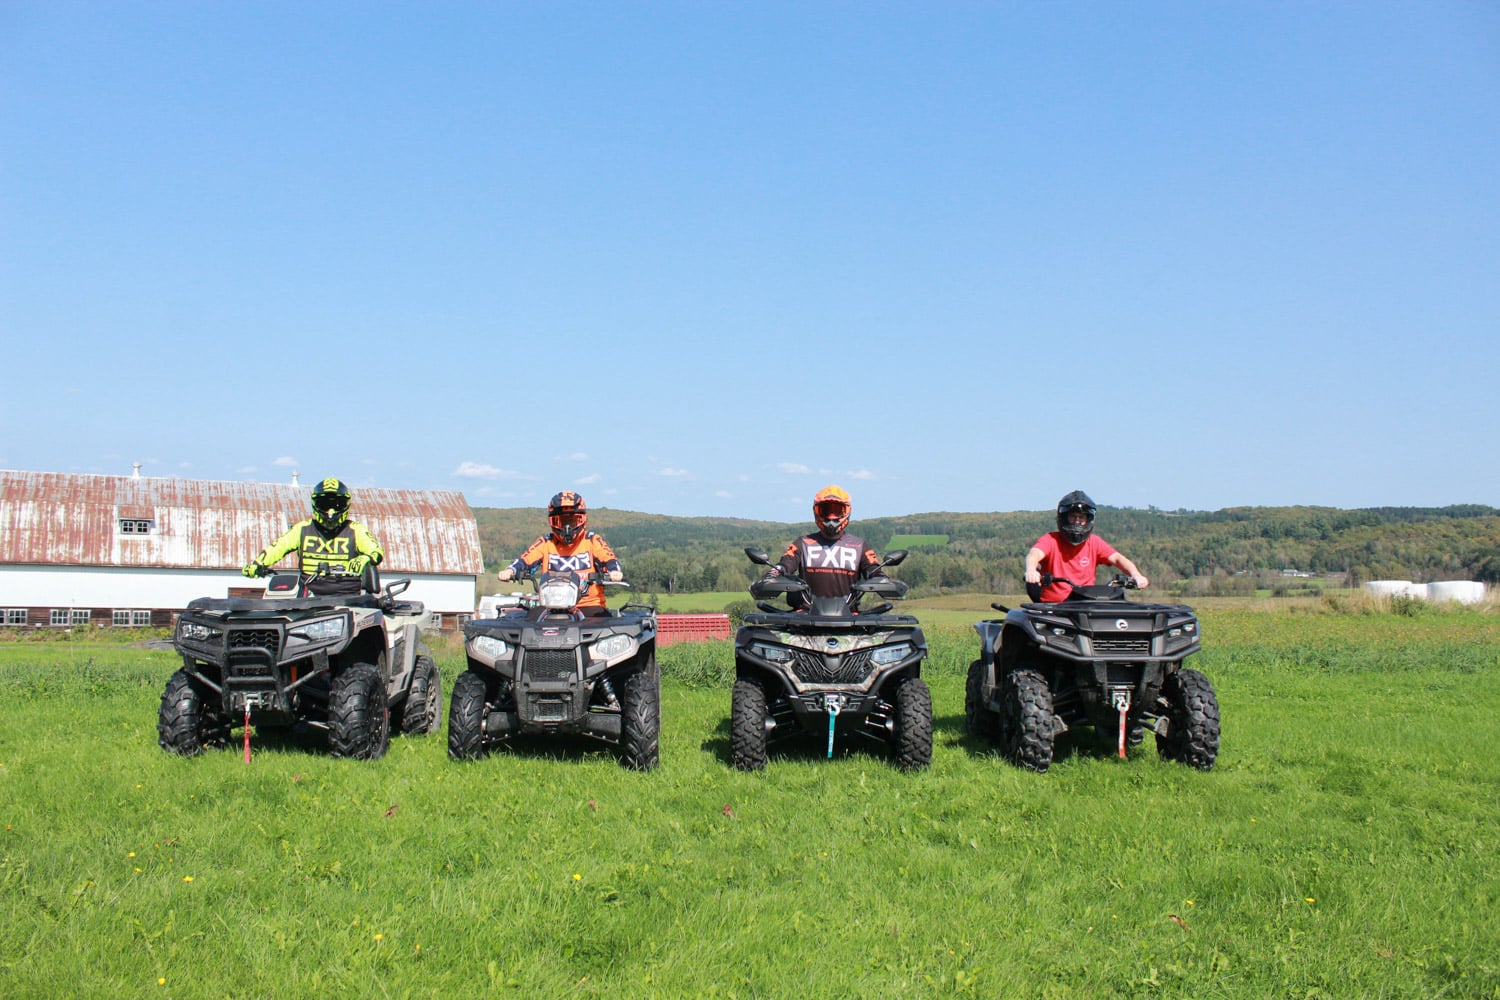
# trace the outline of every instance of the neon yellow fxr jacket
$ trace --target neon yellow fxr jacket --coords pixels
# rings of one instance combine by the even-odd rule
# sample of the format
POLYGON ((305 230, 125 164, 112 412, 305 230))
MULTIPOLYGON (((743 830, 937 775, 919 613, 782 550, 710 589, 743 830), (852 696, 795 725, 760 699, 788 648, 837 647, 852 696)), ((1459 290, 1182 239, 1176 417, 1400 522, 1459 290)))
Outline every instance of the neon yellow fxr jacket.
POLYGON ((295 524, 257 556, 252 562, 269 567, 295 551, 299 557, 299 571, 305 575, 316 574, 320 565, 327 564, 330 570, 359 574, 367 561, 378 565, 385 556, 377 540, 361 522, 349 520, 333 535, 325 535, 310 518, 295 524))

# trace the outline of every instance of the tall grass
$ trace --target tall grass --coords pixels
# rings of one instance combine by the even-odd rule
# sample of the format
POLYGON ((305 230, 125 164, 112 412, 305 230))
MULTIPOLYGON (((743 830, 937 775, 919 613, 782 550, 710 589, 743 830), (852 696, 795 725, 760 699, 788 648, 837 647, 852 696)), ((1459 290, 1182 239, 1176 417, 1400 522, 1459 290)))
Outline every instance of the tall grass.
MULTIPOLYGON (((0 996, 219 997, 592 995, 693 997, 1120 996, 1207 997, 1500 997, 1500 861, 1496 861, 1500 620, 1473 612, 1424 615, 1271 614, 1231 609, 1205 613, 1203 668, 1215 680, 1224 714, 1224 746, 1215 771, 1200 774, 1142 754, 1120 763, 1068 742, 1048 775, 1021 773, 962 735, 962 676, 975 642, 962 620, 928 625, 938 738, 932 770, 906 776, 879 753, 792 748, 755 775, 728 766, 726 642, 664 649, 662 767, 631 774, 591 743, 533 741, 475 763, 449 762, 443 738, 399 739, 380 762, 333 761, 316 745, 258 739, 250 766, 234 751, 181 761, 155 746, 155 707, 173 655, 94 644, 0 646, 0 996)), ((448 686, 462 665, 454 645, 438 653, 448 686)))

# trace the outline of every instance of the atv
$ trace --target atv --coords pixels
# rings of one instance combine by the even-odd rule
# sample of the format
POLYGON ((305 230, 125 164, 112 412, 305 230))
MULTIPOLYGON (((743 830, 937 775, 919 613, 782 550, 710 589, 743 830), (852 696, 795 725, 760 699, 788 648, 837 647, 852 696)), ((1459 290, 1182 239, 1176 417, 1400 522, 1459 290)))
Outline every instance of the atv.
MULTIPOLYGON (((813 597, 806 581, 786 574, 763 578, 749 588, 762 614, 747 614, 735 638, 736 678, 732 689, 731 748, 733 766, 746 772, 765 768, 770 745, 794 736, 826 736, 826 754, 832 758, 836 732, 868 738, 892 749, 898 767, 907 771, 926 768, 931 762, 933 722, 930 691, 919 673, 928 648, 916 617, 889 614, 891 601, 906 596, 907 585, 882 574, 855 582, 848 598, 813 597), (787 610, 767 599, 784 594, 789 603, 805 605, 803 610, 787 610), (860 601, 870 595, 885 602, 861 611, 860 601)), ((765 551, 751 547, 744 550, 753 563, 772 565, 765 551)), ((887 555, 879 567, 898 565, 908 553, 900 549, 887 555)))
POLYGON ((1213 688, 1203 673, 1182 666, 1185 659, 1200 649, 1200 629, 1194 610, 1184 605, 1132 602, 1123 593, 1135 586, 1133 578, 1119 575, 1106 586, 1085 586, 1044 574, 1042 584, 1063 583, 1071 588, 1068 598, 1058 603, 1024 603, 1015 610, 993 604, 1006 618, 975 623, 981 642, 981 656, 968 669, 965 703, 966 730, 970 736, 997 741, 1004 756, 1025 769, 1044 773, 1052 761, 1056 736, 1075 727, 1091 725, 1100 748, 1125 758, 1128 746, 1141 742, 1147 729, 1154 733, 1159 756, 1205 771, 1213 767, 1221 739, 1219 711, 1213 688))
POLYGON ((411 582, 397 579, 382 591, 377 570, 372 564, 357 578, 320 568, 319 574, 271 573, 264 598, 199 598, 178 617, 173 643, 184 664, 168 680, 159 706, 158 743, 169 752, 191 757, 206 748, 224 748, 236 723, 243 723, 247 762, 251 725, 259 731, 294 728, 325 731, 332 756, 375 759, 387 752, 391 730, 414 736, 436 732, 441 722, 441 677, 420 633, 431 618, 421 602, 397 600, 411 582), (330 583, 330 577, 361 592, 337 596, 314 596, 318 584, 330 583))
POLYGON ((657 616, 653 606, 629 602, 604 616, 586 616, 577 605, 587 586, 626 587, 601 575, 553 571, 534 576, 535 594, 525 595, 521 606, 500 609, 497 617, 470 621, 464 627, 467 668, 456 680, 450 702, 448 752, 452 759, 479 759, 493 748, 521 735, 582 734, 616 747, 622 765, 635 770, 651 770, 659 763, 660 675, 655 656, 657 616))

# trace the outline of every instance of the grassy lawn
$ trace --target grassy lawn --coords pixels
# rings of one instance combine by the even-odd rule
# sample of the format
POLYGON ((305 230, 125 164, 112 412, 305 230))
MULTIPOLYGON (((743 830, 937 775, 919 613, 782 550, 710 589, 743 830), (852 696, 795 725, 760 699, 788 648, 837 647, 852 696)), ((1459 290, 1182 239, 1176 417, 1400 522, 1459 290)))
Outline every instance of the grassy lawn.
MULTIPOLYGON (((248 767, 237 750, 183 761, 155 746, 156 700, 176 661, 171 653, 79 642, 0 643, 0 996, 219 997, 593 995, 693 997, 1140 997, 1500 997, 1500 869, 1495 788, 1500 787, 1500 616, 1471 612, 1359 616, 1232 606, 1204 609, 1206 649, 1196 662, 1215 682, 1223 712, 1223 748, 1215 771, 1200 774, 1141 753, 1122 763, 1066 743, 1048 775, 1023 774, 962 735, 963 675, 988 598, 973 608, 919 609, 933 649, 928 672, 939 722, 932 770, 903 776, 880 754, 846 748, 828 762, 814 746, 778 755, 763 774, 738 774, 727 765, 729 642, 664 649, 662 767, 633 775, 591 743, 531 743, 475 763, 449 762, 443 737, 399 738, 380 762, 333 761, 317 746, 259 743, 248 767)), ((440 657, 447 688, 463 664, 451 644, 440 657)))

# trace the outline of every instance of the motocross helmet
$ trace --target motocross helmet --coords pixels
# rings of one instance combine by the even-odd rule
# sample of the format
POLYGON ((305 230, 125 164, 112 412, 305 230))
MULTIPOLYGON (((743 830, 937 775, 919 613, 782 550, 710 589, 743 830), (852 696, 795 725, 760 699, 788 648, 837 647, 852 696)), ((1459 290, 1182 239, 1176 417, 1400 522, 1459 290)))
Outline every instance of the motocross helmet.
POLYGON ((562 545, 570 545, 585 533, 587 524, 587 513, 586 504, 582 496, 572 491, 564 491, 552 496, 548 506, 549 523, 553 538, 562 545))
POLYGON ((829 485, 816 494, 813 504, 814 521, 820 534, 829 541, 837 540, 844 532, 848 524, 852 509, 852 504, 848 493, 836 485, 829 485))
POLYGON ((1096 505, 1084 491, 1075 490, 1064 496, 1058 503, 1056 520, 1059 531, 1074 545, 1080 544, 1091 534, 1096 513, 1096 505), (1070 515, 1076 512, 1083 513, 1084 519, 1082 524, 1072 523, 1070 515))
POLYGON ((351 495, 349 488, 338 478, 328 478, 319 482, 312 494, 313 519, 318 528, 326 532, 335 532, 350 520, 348 511, 351 495))

